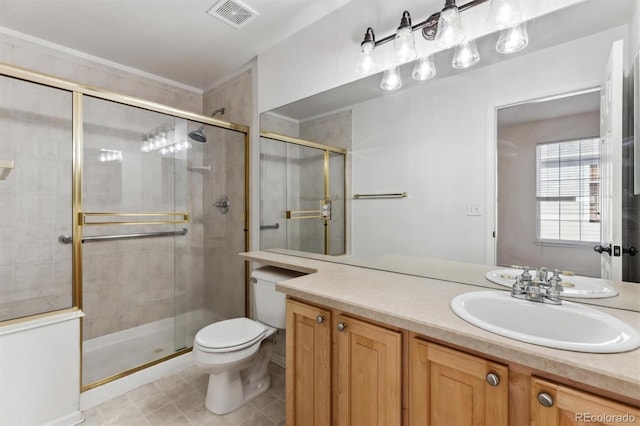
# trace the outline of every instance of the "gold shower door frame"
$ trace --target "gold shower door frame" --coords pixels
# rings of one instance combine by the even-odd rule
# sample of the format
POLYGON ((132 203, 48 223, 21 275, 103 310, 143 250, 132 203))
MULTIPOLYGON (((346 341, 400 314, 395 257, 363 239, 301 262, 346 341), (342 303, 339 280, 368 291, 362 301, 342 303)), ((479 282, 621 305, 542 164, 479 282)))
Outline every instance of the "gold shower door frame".
MULTIPOLYGON (((73 231, 72 252, 72 307, 33 315, 8 321, 5 323, 26 322, 35 318, 67 312, 82 310, 83 306, 82 295, 82 249, 83 227, 93 225, 85 219, 91 216, 142 216, 158 215, 158 213, 139 213, 83 212, 82 206, 83 140, 83 96, 88 96, 160 113, 207 125, 244 133, 245 170, 245 195, 244 216, 245 252, 250 248, 250 183, 249 178, 250 162, 250 130, 248 126, 228 122, 138 98, 113 92, 0 62, 0 75, 68 91, 72 94, 72 224, 73 231)), ((191 351, 193 348, 186 348, 169 355, 87 385, 82 386, 82 361, 83 329, 81 320, 80 325, 80 390, 85 391, 131 374, 191 351)), ((159 214, 165 216, 182 216, 182 219, 152 221, 147 223, 187 223, 190 215, 186 212, 169 212, 159 214)), ((249 309, 249 263, 245 261, 245 316, 249 309)), ((129 223, 123 222, 116 222, 112 224, 124 225, 129 223)), ((144 224, 140 222, 129 222, 136 225, 144 224)))
MULTIPOLYGON (((347 150, 345 149, 322 144, 315 142, 283 135, 271 132, 261 132, 260 137, 320 150, 324 152, 323 164, 324 198, 320 203, 320 210, 312 210, 286 211, 286 219, 304 220, 308 219, 317 220, 322 220, 324 227, 324 255, 331 255, 330 248, 330 229, 331 231, 330 219, 323 219, 322 214, 322 204, 327 202, 331 203, 330 182, 330 153, 335 153, 345 155, 344 167, 346 167, 346 158, 347 150)), ((346 171, 343 175, 343 194, 345 194, 345 215, 343 235, 346 237, 346 230, 347 226, 346 219, 346 171)), ((342 255, 346 253, 346 240, 345 242, 345 252, 333 254, 336 255, 342 255)))

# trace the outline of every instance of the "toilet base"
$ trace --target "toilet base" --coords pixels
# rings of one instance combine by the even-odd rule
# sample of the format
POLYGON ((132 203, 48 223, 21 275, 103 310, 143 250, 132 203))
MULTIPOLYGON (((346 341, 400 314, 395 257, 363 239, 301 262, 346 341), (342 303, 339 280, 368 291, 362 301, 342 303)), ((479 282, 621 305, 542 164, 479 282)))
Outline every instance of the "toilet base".
POLYGON ((264 339, 258 352, 248 368, 229 372, 214 373, 210 374, 205 404, 206 408, 215 414, 221 415, 229 413, 245 405, 250 401, 268 390, 271 384, 271 378, 267 372, 268 366, 275 344, 272 339, 264 339))

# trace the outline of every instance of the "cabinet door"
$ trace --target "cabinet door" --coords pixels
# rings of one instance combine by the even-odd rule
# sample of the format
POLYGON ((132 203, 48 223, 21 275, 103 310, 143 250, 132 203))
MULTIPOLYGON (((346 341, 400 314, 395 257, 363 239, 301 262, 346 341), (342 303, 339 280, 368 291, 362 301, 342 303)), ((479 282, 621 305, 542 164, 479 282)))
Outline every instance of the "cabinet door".
POLYGON ((337 368, 336 422, 340 425, 364 425, 368 426, 381 425, 401 425, 402 403, 401 373, 402 363, 401 353, 402 337, 401 333, 348 317, 338 315, 334 322, 336 325, 337 361, 334 368, 337 368))
POLYGON ((508 425, 508 367, 430 343, 414 337, 410 342, 409 401, 409 424, 425 426, 454 425, 464 426, 487 425, 508 425))
POLYGON ((323 426, 331 424, 331 413, 331 374, 330 370, 331 362, 331 315, 329 311, 294 301, 288 299, 287 303, 286 344, 286 422, 288 426, 303 425, 323 426))
POLYGON ((640 424, 640 410, 636 408, 551 382, 539 379, 533 377, 531 389, 531 406, 532 426, 562 426, 592 424, 603 425, 640 424))

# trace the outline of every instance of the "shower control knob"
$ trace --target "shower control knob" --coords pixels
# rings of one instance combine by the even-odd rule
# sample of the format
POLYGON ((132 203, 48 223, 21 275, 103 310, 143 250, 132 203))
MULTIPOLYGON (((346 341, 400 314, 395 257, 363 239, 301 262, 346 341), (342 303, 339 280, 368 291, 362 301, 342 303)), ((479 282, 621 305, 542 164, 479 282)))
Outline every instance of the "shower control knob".
POLYGON ((320 324, 324 323, 325 319, 325 317, 321 315, 319 315, 316 317, 316 321, 319 325, 320 324))
POLYGON ((500 382, 500 379, 498 375, 494 373, 490 373, 486 375, 486 380, 489 385, 494 386, 498 386, 500 382))
POLYGON ((341 322, 337 323, 337 330, 342 332, 343 331, 346 329, 346 324, 344 322, 341 322))

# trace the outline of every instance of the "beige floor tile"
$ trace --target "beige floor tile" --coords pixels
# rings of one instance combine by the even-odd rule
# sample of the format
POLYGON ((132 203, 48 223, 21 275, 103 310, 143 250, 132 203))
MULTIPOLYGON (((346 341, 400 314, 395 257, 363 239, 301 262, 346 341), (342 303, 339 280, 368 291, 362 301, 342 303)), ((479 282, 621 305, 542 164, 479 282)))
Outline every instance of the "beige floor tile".
POLYGON ((285 371, 281 366, 271 363, 268 368, 272 379, 272 387, 266 392, 232 413, 220 417, 208 411, 205 406, 205 398, 209 375, 193 366, 181 372, 135 389, 126 394, 83 412, 86 426, 239 426, 284 426, 285 410, 284 400, 285 396, 285 371))

